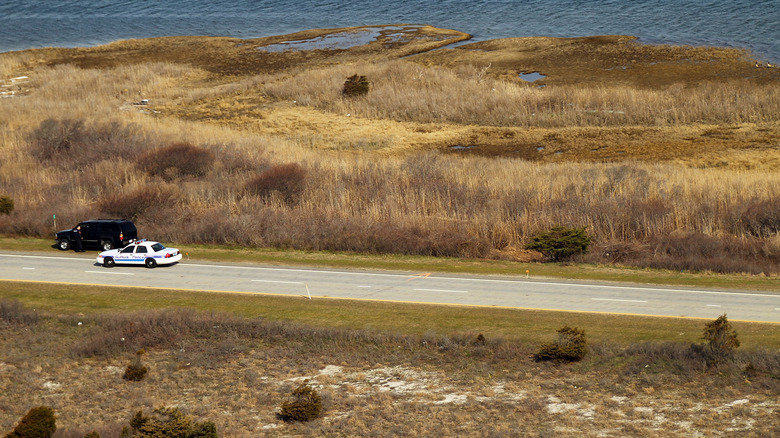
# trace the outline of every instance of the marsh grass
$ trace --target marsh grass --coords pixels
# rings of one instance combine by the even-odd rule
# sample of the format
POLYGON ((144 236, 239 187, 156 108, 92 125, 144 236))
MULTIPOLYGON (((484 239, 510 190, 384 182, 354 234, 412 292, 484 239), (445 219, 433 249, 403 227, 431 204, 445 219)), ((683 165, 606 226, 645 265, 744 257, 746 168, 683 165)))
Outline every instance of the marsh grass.
POLYGON ((501 42, 479 46, 487 51, 452 51, 452 63, 434 54, 398 59, 402 50, 266 54, 241 62, 235 39, 178 38, 121 42, 96 49, 52 50, 1 54, 6 75, 30 74, 24 95, 0 101, 3 118, 0 176, 1 189, 15 200, 15 212, 0 217, 0 230, 8 234, 46 236, 54 230, 52 215, 69 225, 93 216, 132 216, 144 235, 167 241, 311 250, 520 260, 531 261, 535 255, 520 250, 532 235, 556 226, 585 227, 594 235, 591 253, 577 261, 687 270, 775 275, 780 258, 777 213, 779 183, 772 149, 780 137, 780 97, 775 70, 762 69, 746 79, 744 67, 756 68, 740 53, 727 50, 641 46, 619 38, 501 42), (576 47, 600 56, 586 70, 607 59, 644 54, 666 63, 670 77, 661 82, 653 66, 624 70, 625 80, 606 83, 580 75, 573 84, 562 80, 549 59, 535 59, 550 68, 548 87, 538 88, 506 75, 518 61, 514 43, 551 48, 576 47), (280 190, 258 176, 279 166, 300 166, 306 178, 280 190), (154 171, 176 144, 187 144, 211 159, 195 173, 184 167, 196 162, 193 153, 154 171), (342 96, 343 80, 356 71, 372 79, 369 94, 351 100, 342 96), (656 81, 637 83, 646 72, 656 81), (213 55, 231 46, 221 61, 213 55), (496 57, 488 68, 482 55, 496 57), (244 196, 250 186, 259 196, 244 196))

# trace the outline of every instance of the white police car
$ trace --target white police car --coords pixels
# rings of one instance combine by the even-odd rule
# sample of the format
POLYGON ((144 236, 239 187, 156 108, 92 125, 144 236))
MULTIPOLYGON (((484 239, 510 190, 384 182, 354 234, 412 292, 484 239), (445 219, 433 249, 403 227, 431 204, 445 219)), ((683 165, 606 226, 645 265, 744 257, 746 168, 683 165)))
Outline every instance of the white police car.
POLYGON ((175 248, 167 248, 159 242, 149 241, 145 239, 141 239, 135 241, 121 249, 114 249, 101 252, 96 259, 98 263, 106 267, 112 267, 116 264, 133 264, 144 265, 148 268, 153 268, 159 265, 167 265, 176 263, 181 260, 182 256, 181 252, 175 248))

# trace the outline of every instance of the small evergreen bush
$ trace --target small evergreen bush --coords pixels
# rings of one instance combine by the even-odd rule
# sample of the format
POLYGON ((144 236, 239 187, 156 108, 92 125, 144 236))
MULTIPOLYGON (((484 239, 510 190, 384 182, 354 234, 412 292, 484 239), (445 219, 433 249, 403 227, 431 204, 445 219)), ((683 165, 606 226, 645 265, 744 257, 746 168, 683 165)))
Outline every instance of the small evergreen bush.
POLYGON ((14 208, 14 200, 10 196, 4 195, 0 197, 0 214, 5 214, 7 215, 13 212, 14 208))
POLYGON ((142 350, 137 351, 134 359, 132 363, 128 365, 123 376, 123 379, 133 381, 139 381, 143 379, 146 375, 148 371, 148 367, 142 364, 141 357, 144 353, 144 349, 140 349, 142 350))
POLYGON ((14 430, 5 436, 5 438, 50 438, 56 430, 56 421, 53 408, 46 406, 40 406, 31 409, 20 421, 14 430))
POLYGON ((526 245, 526 249, 538 251, 549 259, 557 262, 564 260, 576 254, 582 254, 586 253, 591 242, 591 237, 586 234, 586 227, 576 228, 569 228, 561 226, 556 226, 546 232, 540 233, 532 237, 532 241, 526 245))
POLYGON ((709 348, 710 359, 714 362, 718 362, 727 357, 740 345, 736 331, 732 328, 731 324, 728 320, 725 313, 713 321, 706 323, 703 333, 702 338, 706 343, 709 348))
POLYGON ((156 408, 151 416, 144 415, 142 411, 138 411, 131 420, 130 424, 132 431, 123 430, 122 436, 127 438, 132 437, 155 438, 218 438, 216 426, 213 422, 208 421, 202 422, 195 422, 185 415, 177 408, 156 408))
POLYGON ((558 330, 558 338, 555 342, 542 344, 538 352, 534 354, 535 360, 540 361, 569 362, 579 361, 587 354, 588 348, 584 330, 565 326, 558 330))
POLYGON ((294 400, 282 402, 280 417, 285 421, 289 422, 293 421, 304 422, 310 421, 316 418, 321 414, 322 408, 322 404, 321 397, 317 391, 308 385, 307 381, 294 390, 292 394, 294 400))
POLYGON ((360 75, 359 77, 356 73, 354 76, 348 77, 343 86, 342 94, 348 97, 353 97, 365 95, 368 93, 370 86, 366 76, 360 75))

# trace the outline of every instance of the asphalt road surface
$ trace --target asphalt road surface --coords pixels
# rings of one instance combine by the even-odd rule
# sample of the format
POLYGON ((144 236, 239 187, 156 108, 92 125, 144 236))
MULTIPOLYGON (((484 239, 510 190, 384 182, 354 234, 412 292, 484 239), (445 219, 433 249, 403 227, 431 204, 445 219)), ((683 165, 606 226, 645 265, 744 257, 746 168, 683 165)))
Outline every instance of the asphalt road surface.
POLYGON ((730 320, 780 322, 780 293, 694 289, 635 285, 512 277, 419 273, 387 271, 368 271, 283 267, 248 264, 229 264, 183 261, 175 265, 149 269, 142 266, 120 266, 105 268, 95 262, 96 253, 54 253, 50 255, 2 251, 0 255, 0 279, 80 284, 162 288, 207 291, 289 295, 294 296, 326 297, 475 306, 485 306, 645 315, 714 318, 726 313, 730 320))

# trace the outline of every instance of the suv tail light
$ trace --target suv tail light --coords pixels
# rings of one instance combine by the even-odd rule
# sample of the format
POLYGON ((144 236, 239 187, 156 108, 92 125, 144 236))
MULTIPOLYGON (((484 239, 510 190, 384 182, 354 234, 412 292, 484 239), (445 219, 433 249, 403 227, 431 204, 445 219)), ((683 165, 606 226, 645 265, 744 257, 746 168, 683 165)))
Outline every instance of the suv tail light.
POLYGON ((120 230, 119 239, 121 241, 123 241, 123 234, 120 230))

